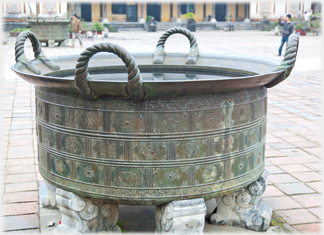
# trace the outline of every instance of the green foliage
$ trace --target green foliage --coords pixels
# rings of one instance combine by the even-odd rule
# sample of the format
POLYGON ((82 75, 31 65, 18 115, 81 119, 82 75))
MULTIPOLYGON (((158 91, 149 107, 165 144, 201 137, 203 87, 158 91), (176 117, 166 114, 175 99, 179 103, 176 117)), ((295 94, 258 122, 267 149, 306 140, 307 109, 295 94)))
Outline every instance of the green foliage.
POLYGON ((111 24, 104 23, 104 25, 103 23, 104 27, 106 27, 109 31, 110 32, 115 32, 115 28, 110 25, 111 24))
POLYGON ((275 27, 279 25, 279 22, 275 21, 274 23, 273 21, 273 27, 275 27))
POLYGON ((130 220, 124 220, 120 222, 118 218, 118 220, 116 224, 117 225, 119 226, 122 232, 122 233, 126 233, 124 229, 124 224, 130 220))
POLYGON ((153 16, 149 15, 147 15, 146 19, 146 23, 147 23, 153 18, 155 18, 153 16))
POLYGON ((195 15, 193 12, 189 12, 189 13, 184 14, 184 16, 187 20, 190 19, 194 19, 195 15))
POLYGON ((293 22, 297 21, 297 18, 296 17, 292 17, 291 20, 291 22, 293 22))
POLYGON ((10 31, 11 32, 19 32, 26 31, 26 30, 30 31, 30 28, 16 28, 10 31))
POLYGON ((103 30, 103 24, 100 22, 95 22, 93 25, 95 30, 98 32, 102 32, 103 30))
POLYGON ((298 30, 302 30, 304 27, 304 23, 299 23, 301 24, 296 25, 295 29, 298 30))
POLYGON ((72 34, 72 24, 69 24, 69 33, 72 34))
POLYGON ((319 19, 315 19, 317 20, 313 23, 312 22, 312 27, 313 29, 317 29, 321 28, 321 24, 319 19))
POLYGON ((80 18, 81 26, 82 31, 84 31, 88 30, 88 26, 86 22, 83 18, 80 18))
POLYGON ((321 13, 315 13, 310 16, 312 17, 321 16, 321 13))

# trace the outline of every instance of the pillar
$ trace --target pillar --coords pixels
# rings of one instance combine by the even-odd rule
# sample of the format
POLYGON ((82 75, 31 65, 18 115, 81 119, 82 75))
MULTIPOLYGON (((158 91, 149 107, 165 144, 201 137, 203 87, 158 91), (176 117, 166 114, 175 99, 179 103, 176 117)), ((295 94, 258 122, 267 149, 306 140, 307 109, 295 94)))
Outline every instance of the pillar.
POLYGON ((249 12, 250 5, 251 4, 247 3, 245 5, 245 17, 244 22, 251 22, 250 17, 249 19, 250 10, 249 12))
POLYGON ((212 3, 212 19, 209 21, 213 23, 217 22, 216 19, 216 7, 215 3, 212 3))
POLYGON ((180 11, 180 6, 181 8, 180 3, 178 3, 177 10, 177 21, 175 21, 181 23, 182 22, 180 16, 181 12, 180 11))
POLYGON ((141 6, 141 16, 139 20, 140 23, 145 23, 144 14, 144 4, 142 1, 141 6))

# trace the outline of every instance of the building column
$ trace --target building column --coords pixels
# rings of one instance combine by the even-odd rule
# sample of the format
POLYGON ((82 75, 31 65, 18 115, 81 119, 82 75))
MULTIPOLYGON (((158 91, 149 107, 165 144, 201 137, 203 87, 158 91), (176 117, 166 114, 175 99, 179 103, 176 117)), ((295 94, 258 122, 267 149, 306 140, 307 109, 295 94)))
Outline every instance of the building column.
POLYGON ((251 22, 250 17, 249 19, 250 10, 249 12, 250 4, 251 3, 246 3, 245 6, 245 17, 244 22, 251 22))
POLYGON ((107 4, 105 1, 103 5, 104 11, 102 23, 107 23, 105 24, 109 23, 109 21, 107 15, 107 4))
POLYGON ((212 19, 209 21, 213 23, 217 22, 216 19, 216 4, 214 3, 212 3, 212 19))
POLYGON ((177 21, 175 21, 181 23, 182 22, 180 16, 181 12, 180 11, 180 6, 181 8, 180 3, 178 3, 177 10, 177 21))
POLYGON ((140 23, 145 23, 144 14, 144 3, 141 3, 141 18, 139 20, 140 23))

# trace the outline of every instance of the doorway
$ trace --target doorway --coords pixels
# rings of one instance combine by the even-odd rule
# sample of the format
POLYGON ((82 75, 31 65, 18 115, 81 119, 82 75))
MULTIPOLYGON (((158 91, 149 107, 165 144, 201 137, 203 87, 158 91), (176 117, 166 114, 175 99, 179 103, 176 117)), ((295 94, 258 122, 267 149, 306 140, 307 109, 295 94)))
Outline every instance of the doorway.
POLYGON ((137 4, 133 5, 127 5, 126 8, 127 22, 137 22, 137 4))
POLYGON ((85 21, 90 22, 92 21, 91 7, 91 3, 81 3, 81 19, 82 17, 85 21))
POLYGON ((154 17, 155 21, 156 21, 160 22, 161 20, 161 3, 147 3, 147 16, 150 15, 154 17))
POLYGON ((220 4, 216 3, 215 6, 216 10, 215 15, 216 13, 216 21, 226 21, 225 17, 227 16, 227 4, 220 4))

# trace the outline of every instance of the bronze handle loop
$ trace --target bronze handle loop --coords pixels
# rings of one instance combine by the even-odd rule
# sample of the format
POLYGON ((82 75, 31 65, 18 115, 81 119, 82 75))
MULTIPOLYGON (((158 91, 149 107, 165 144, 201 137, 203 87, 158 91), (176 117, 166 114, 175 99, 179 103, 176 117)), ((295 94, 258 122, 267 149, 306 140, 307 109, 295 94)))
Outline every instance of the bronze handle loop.
POLYGON ((189 39, 190 43, 190 49, 186 63, 187 64, 196 64, 196 63, 198 59, 199 51, 198 44, 196 41, 196 39, 192 33, 188 30, 184 28, 180 27, 175 27, 168 29, 160 38, 157 44, 154 54, 153 64, 163 64, 165 55, 164 45, 167 39, 167 38, 173 34, 179 33, 184 35, 189 39))
POLYGON ((26 56, 24 50, 24 45, 27 38, 29 38, 32 44, 35 59, 39 59, 48 67, 53 70, 58 70, 61 68, 60 67, 47 58, 41 48, 40 42, 39 41, 35 35, 35 34, 30 31, 22 31, 18 36, 16 40, 15 47, 15 59, 17 63, 19 62, 25 65, 28 70, 32 72, 37 74, 41 74, 41 72, 26 56))
POLYGON ((95 44, 90 47, 86 48, 80 55, 77 61, 75 75, 75 84, 77 88, 84 97, 88 99, 95 99, 98 95, 93 92, 90 87, 88 83, 89 76, 88 69, 88 63, 91 57, 95 54, 99 52, 109 52, 114 54, 121 58, 128 70, 128 77, 127 92, 130 97, 135 101, 141 101, 144 97, 144 88, 142 82, 142 78, 140 74, 140 71, 132 55, 123 48, 115 44, 109 43, 98 43, 100 44, 95 44))
POLYGON ((38 17, 36 20, 37 24, 38 22, 39 21, 37 20, 42 19, 44 24, 45 24, 45 19, 42 17, 38 17))
POLYGON ((272 68, 271 68, 269 72, 276 72, 282 70, 284 71, 281 75, 271 82, 265 85, 265 87, 270 88, 276 85, 286 79, 290 74, 295 64, 298 50, 299 42, 299 36, 294 33, 289 36, 288 41, 286 52, 285 52, 283 60, 277 65, 272 68))
POLYGON ((55 21, 58 17, 60 21, 61 20, 63 19, 60 17, 60 16, 56 16, 52 19, 55 21))

